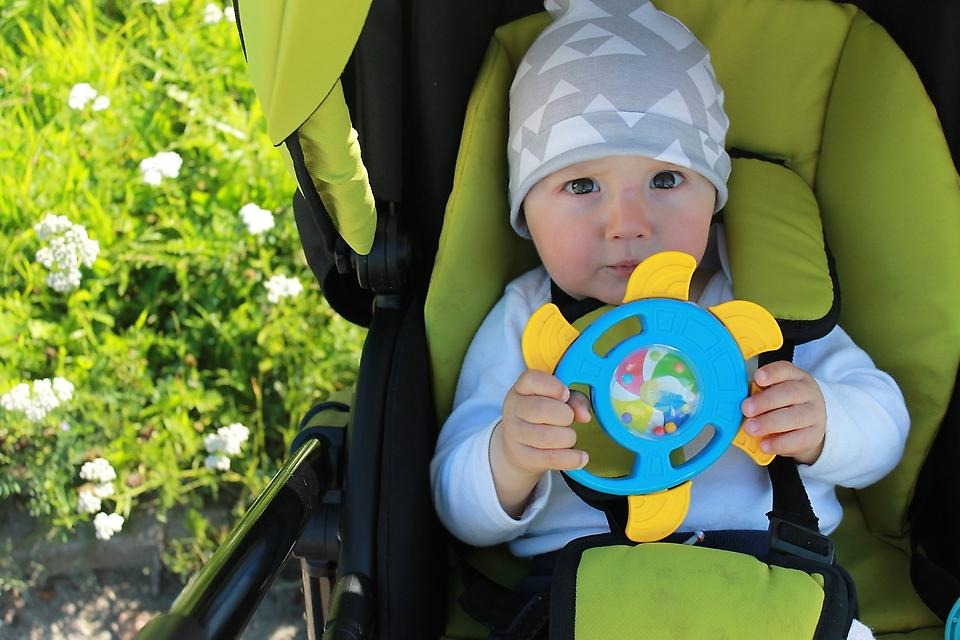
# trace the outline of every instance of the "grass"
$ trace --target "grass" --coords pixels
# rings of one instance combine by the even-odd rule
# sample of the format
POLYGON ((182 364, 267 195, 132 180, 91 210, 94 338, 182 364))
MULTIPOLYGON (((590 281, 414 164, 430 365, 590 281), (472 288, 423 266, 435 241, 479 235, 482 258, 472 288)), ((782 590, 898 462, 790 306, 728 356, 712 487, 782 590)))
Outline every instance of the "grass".
MULTIPOLYGON (((323 300, 301 253, 290 204, 294 183, 265 134, 264 116, 248 81, 235 26, 228 20, 205 24, 205 1, 133 2, 78 0, 7 0, 0 9, 0 253, 0 395, 23 382, 61 375, 76 387, 72 399, 37 423, 0 408, 0 501, 22 505, 50 526, 54 538, 76 530, 93 533, 92 515, 77 513, 80 465, 104 456, 117 471, 116 492, 102 508, 132 520, 149 514, 163 519, 176 506, 195 514, 212 501, 228 501, 238 514, 274 473, 308 406, 353 383, 364 332, 337 317, 323 300), (75 290, 60 294, 45 284, 47 271, 34 257, 41 244, 33 227, 49 212, 66 216, 99 243, 100 253, 75 290), (205 467, 204 437, 235 421, 250 427, 251 436, 225 473, 205 467), (139 162, 161 151, 174 151, 184 160, 178 176, 154 186, 143 182, 139 162), (249 234, 237 212, 250 201, 276 214, 276 226, 260 236, 249 234), (301 295, 270 304, 264 284, 272 275, 296 276, 305 287, 301 295), (111 102, 106 110, 74 109, 67 104, 72 86, 86 82, 111 102)), ((168 567, 184 575, 197 566, 230 525, 189 518, 193 538, 170 542, 168 567)))

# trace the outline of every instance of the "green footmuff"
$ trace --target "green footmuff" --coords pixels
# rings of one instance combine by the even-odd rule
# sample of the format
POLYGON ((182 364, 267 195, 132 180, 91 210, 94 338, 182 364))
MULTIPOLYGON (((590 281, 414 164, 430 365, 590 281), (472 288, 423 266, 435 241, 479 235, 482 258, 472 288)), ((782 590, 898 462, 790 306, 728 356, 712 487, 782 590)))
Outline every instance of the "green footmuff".
POLYGON ((739 640, 778 638, 783 640, 846 637, 854 612, 851 606, 852 589, 842 571, 825 564, 806 564, 796 558, 779 556, 770 564, 745 554, 683 544, 651 543, 632 546, 614 543, 623 539, 607 534, 578 539, 565 546, 559 558, 550 596, 550 640, 625 640, 637 638, 735 638, 739 640))

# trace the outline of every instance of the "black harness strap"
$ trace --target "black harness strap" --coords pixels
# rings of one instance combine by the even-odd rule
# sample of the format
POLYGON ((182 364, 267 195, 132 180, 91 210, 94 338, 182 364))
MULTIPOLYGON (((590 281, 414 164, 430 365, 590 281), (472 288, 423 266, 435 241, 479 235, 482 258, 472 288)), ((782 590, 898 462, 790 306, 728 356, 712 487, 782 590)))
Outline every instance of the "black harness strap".
MULTIPOLYGON (((798 472, 796 461, 792 458, 777 456, 767 467, 773 490, 772 510, 767 514, 771 521, 775 518, 789 522, 819 534, 819 521, 813 509, 806 491, 798 472)), ((791 340, 785 340, 783 346, 775 351, 763 353, 758 356, 758 365, 762 367, 769 363, 783 360, 793 362, 795 345, 791 340)))

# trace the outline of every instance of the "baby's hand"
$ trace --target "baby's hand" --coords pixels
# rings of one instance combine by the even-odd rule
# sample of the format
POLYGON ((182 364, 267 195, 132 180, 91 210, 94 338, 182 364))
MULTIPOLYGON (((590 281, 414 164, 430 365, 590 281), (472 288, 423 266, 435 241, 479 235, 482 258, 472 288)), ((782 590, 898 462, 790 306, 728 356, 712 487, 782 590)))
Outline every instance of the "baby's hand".
POLYGON ((754 380, 763 389, 742 402, 742 411, 747 420, 744 427, 748 434, 764 437, 761 445, 762 451, 785 456, 791 456, 801 463, 812 464, 817 460, 823 448, 826 424, 826 411, 824 398, 816 381, 805 371, 786 361, 777 361, 760 368, 755 372, 754 380))
POLYGON ((497 494, 505 511, 515 516, 521 512, 540 476, 547 470, 568 470, 582 468, 587 462, 587 453, 573 448, 576 442, 576 432, 571 426, 574 420, 585 423, 590 420, 589 403, 584 395, 570 391, 556 376, 540 371, 528 370, 523 373, 505 396, 501 421, 494 430, 490 446, 490 463, 497 494))

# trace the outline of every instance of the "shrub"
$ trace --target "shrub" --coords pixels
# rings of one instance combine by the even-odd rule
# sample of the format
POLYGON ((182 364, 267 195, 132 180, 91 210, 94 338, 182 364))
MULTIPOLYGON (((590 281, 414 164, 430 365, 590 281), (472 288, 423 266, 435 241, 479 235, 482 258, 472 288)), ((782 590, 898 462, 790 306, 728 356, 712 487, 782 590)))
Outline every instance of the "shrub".
POLYGON ((214 501, 239 514, 276 471, 307 407, 353 382, 363 333, 334 314, 324 302, 301 253, 289 203, 295 185, 266 136, 264 119, 247 78, 236 30, 221 8, 201 1, 158 3, 79 0, 12 0, 0 8, 0 234, 0 458, 0 501, 22 503, 59 537, 77 528, 106 539, 126 521, 151 514, 163 520, 173 507, 183 507, 195 539, 173 541, 167 555, 172 568, 184 573, 195 568, 231 523, 198 523, 196 513, 214 501))

